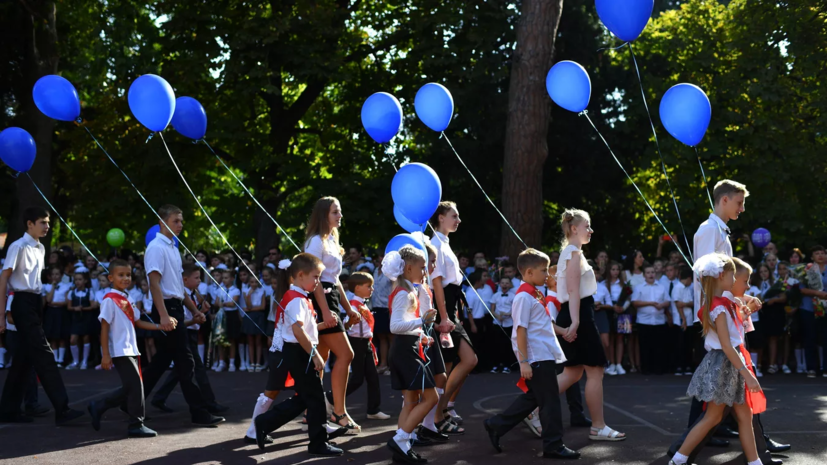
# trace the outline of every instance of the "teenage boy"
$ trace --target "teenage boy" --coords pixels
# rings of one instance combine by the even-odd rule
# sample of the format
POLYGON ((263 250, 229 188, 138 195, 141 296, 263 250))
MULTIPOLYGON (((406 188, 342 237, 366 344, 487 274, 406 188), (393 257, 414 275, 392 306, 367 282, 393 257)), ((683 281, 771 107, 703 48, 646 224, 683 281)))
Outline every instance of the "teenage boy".
POLYGON ((667 320, 665 309, 671 305, 667 297, 666 290, 655 281, 656 272, 654 266, 649 264, 644 264, 643 270, 646 283, 635 288, 631 298, 632 304, 637 310, 636 322, 638 326, 641 361, 641 370, 644 375, 651 374, 662 375, 666 368, 666 347, 668 339, 667 320))

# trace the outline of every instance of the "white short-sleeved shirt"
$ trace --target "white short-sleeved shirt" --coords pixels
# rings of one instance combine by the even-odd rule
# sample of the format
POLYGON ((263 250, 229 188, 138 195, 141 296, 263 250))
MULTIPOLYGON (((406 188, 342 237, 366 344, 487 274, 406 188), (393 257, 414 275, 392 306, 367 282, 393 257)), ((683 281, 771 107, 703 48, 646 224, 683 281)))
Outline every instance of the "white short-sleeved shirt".
MULTIPOLYGON (((102 304, 106 294, 113 288, 108 287, 94 292, 93 301, 97 302, 100 304, 102 304)), ((132 302, 134 302, 130 296, 129 299, 132 302)))
MULTIPOLYGON (((222 289, 219 293, 219 300, 222 304, 230 301, 237 297, 239 305, 241 300, 241 292, 236 286, 231 286, 228 290, 222 285, 221 289, 222 289)), ((224 312, 231 311, 237 311, 238 307, 234 305, 232 306, 223 307, 224 312)))
MULTIPOLYGON (((370 326, 364 317, 364 315, 362 315, 361 319, 347 330, 347 334, 351 337, 358 338, 368 338, 368 339, 373 337, 373 333, 370 328, 370 326)), ((360 297, 354 295, 350 300, 358 302, 364 306, 365 301, 360 297)), ((357 307, 353 306, 354 311, 357 311, 357 307)))
MULTIPOLYGON (((730 341, 732 347, 737 347, 744 343, 744 328, 735 321, 730 313, 724 306, 718 305, 710 310, 710 319, 715 327, 714 321, 722 312, 726 318, 730 341)), ((716 349, 722 350, 721 343, 716 331, 710 330, 705 337, 704 347, 707 351, 716 349)))
MULTIPOLYGON (((304 330, 308 334, 308 339, 313 345, 318 344, 318 332, 316 319, 309 307, 307 300, 302 298, 295 298, 289 302, 285 308, 285 317, 284 324, 278 325, 282 332, 282 341, 288 343, 298 343, 293 332, 292 322, 301 322, 304 330)), ((300 288, 291 285, 290 289, 300 293, 306 296, 307 292, 300 288)), ((281 348, 276 349, 281 351, 281 348)), ((274 344, 276 342, 274 337, 274 344)))
POLYGON ((664 275, 656 282, 660 285, 665 289, 667 290, 667 294, 669 295, 670 284, 673 289, 679 282, 680 284, 680 280, 676 278, 670 281, 666 275, 664 275))
MULTIPOLYGON (((661 303, 668 301, 667 290, 656 283, 651 285, 647 283, 634 289, 631 300, 634 301, 647 301, 661 303)), ((636 323, 646 325, 665 325, 667 322, 664 309, 658 309, 653 306, 645 306, 637 308, 637 312, 636 323)))
MULTIPOLYGON (((416 310, 418 302, 415 294, 410 294, 406 289, 401 289, 392 300, 390 309, 391 313, 390 320, 390 327, 391 333, 401 335, 414 335, 418 336, 422 334, 422 318, 416 316, 416 310)), ((413 288, 412 284, 408 281, 408 285, 413 288)))
POLYGON ((143 306, 143 312, 148 314, 151 313, 153 306, 153 301, 151 293, 144 294, 142 293, 141 299, 143 306))
POLYGON ((198 286, 198 291, 201 296, 206 298, 209 292, 209 286, 206 282, 201 282, 198 286))
MULTIPOLYGON (((133 320, 140 319, 140 313, 130 304, 126 309, 122 309, 112 298, 102 300, 99 317, 97 318, 101 321, 105 321, 110 325, 109 338, 109 349, 111 357, 134 356, 140 356, 134 325, 125 312, 129 311, 133 312, 133 320)), ((110 292, 119 294, 128 299, 128 295, 113 288, 110 292)))
POLYGON ((323 240, 318 234, 310 238, 305 244, 305 252, 313 255, 319 258, 322 262, 325 268, 321 275, 320 280, 324 282, 336 284, 339 283, 339 276, 342 271, 342 259, 341 248, 336 239, 333 235, 329 235, 327 239, 323 240))
MULTIPOLYGON (((73 285, 67 283, 59 282, 55 291, 53 295, 52 303, 61 303, 67 301, 67 294, 71 289, 73 285)), ((52 284, 44 284, 43 287, 43 292, 44 296, 48 294, 53 286, 52 284)))
POLYGON ((491 303, 495 305, 494 312, 495 316, 504 316, 502 321, 495 319, 493 323, 498 326, 509 327, 513 327, 512 311, 513 303, 516 296, 516 288, 512 288, 507 293, 499 292, 492 296, 491 303))
POLYGON ((373 273, 374 279, 374 291, 370 300, 374 309, 377 308, 388 308, 388 298, 392 289, 392 281, 381 272, 381 267, 377 267, 373 273))
POLYGON ((625 275, 626 281, 633 290, 639 286, 645 284, 645 277, 643 273, 635 274, 628 270, 624 271, 625 275))
POLYGON ((558 364, 564 363, 566 358, 554 332, 551 319, 544 304, 530 293, 522 292, 516 294, 512 304, 512 311, 513 325, 511 341, 513 350, 518 361, 527 360, 531 363, 543 361, 554 361, 558 364), (518 327, 526 328, 528 354, 521 354, 517 342, 518 327))
POLYGON ((129 298, 131 302, 132 302, 134 306, 137 302, 141 302, 143 298, 143 294, 139 286, 135 286, 130 290, 128 292, 129 298))
POLYGON ((246 300, 245 296, 249 290, 249 285, 245 283, 241 283, 243 284, 239 290, 239 296, 238 303, 242 310, 246 311, 247 309, 246 300))
MULTIPOLYGON (((679 325, 681 320, 680 315, 675 302, 692 303, 694 296, 694 292, 691 285, 687 287, 680 281, 674 285, 671 296, 671 306, 672 320, 673 324, 679 325)), ((684 319, 690 327, 693 323, 693 306, 683 307, 684 319)))
POLYGON ((483 284, 482 288, 476 290, 476 292, 472 291, 465 296, 471 311, 471 317, 475 319, 483 319, 488 313, 488 305, 493 297, 493 292, 488 285, 483 284))
POLYGON ((580 261, 579 266, 581 275, 580 280, 580 293, 579 298, 581 299, 593 296, 597 291, 597 284, 595 275, 593 269, 588 263, 584 255, 580 249, 573 245, 569 244, 561 253, 558 262, 558 268, 557 277, 558 285, 557 289, 558 299, 561 303, 569 302, 570 298, 566 285, 566 268, 571 260, 573 251, 579 252, 580 261))
POLYGON ((431 275, 431 279, 442 278, 442 285, 445 287, 450 284, 461 285, 463 280, 461 271, 459 267, 458 260, 450 246, 448 237, 441 233, 436 231, 433 238, 429 241, 437 249, 437 253, 434 272, 431 275))
MULTIPOLYGON (((733 251, 729 236, 731 230, 727 227, 726 223, 713 213, 709 218, 700 225, 694 237, 694 256, 697 259, 705 255, 716 252, 725 254, 729 257, 733 257, 733 251)), ((700 278, 696 273, 694 279, 694 307, 695 321, 697 321, 697 313, 700 308, 702 300, 700 278)))
POLYGON ((22 237, 11 244, 7 250, 3 270, 12 269, 12 274, 8 282, 12 290, 16 292, 27 292, 41 294, 42 288, 41 275, 44 268, 45 246, 25 232, 22 237))
POLYGON ((172 299, 183 300, 185 292, 182 277, 182 261, 178 248, 174 245, 173 241, 162 234, 159 231, 147 247, 144 260, 147 277, 153 272, 157 272, 161 275, 160 284, 161 289, 164 299, 172 299))
POLYGON ((595 304, 606 305, 613 305, 610 292, 604 283, 598 283, 597 289, 594 298, 595 304))
MULTIPOLYGON (((264 288, 259 287, 251 291, 248 286, 247 292, 251 293, 250 294, 250 298, 252 306, 255 307, 263 304, 264 300, 266 294, 264 288)), ((245 305, 245 311, 249 311, 251 309, 247 309, 245 305)), ((246 300, 246 293, 245 294, 245 302, 246 300)))

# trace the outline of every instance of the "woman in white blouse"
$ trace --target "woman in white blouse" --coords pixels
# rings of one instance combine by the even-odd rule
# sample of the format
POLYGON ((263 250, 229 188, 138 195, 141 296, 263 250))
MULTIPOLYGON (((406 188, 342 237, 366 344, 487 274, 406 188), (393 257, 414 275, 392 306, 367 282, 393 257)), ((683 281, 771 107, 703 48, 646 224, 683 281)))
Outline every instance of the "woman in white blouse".
POLYGON ((351 419, 346 410, 345 398, 349 368, 354 356, 353 350, 344 332, 344 325, 338 314, 340 303, 352 321, 358 321, 361 315, 353 310, 345 297, 345 292, 339 279, 342 269, 342 259, 344 252, 339 243, 339 228, 343 216, 339 201, 333 197, 323 197, 317 201, 308 221, 304 251, 320 258, 325 267, 320 278, 321 283, 310 296, 319 323, 324 323, 324 329, 319 329, 319 343, 316 349, 326 362, 331 351, 336 355, 336 361, 331 373, 331 384, 334 403, 331 421, 347 428, 354 433, 360 433, 362 428, 351 419))
POLYGON ((564 235, 562 251, 558 263, 558 299, 562 305, 556 324, 565 329, 560 343, 567 359, 564 370, 558 377, 560 394, 582 378, 584 371, 587 375, 586 392, 586 402, 592 418, 592 425, 589 436, 590 440, 607 441, 621 441, 626 439, 626 435, 612 429, 605 424, 603 413, 603 390, 602 381, 607 361, 599 333, 594 321, 594 295, 598 289, 594 271, 588 264, 581 250, 582 246, 589 243, 593 232, 590 226, 590 217, 585 211, 572 209, 563 212, 561 224, 564 235))

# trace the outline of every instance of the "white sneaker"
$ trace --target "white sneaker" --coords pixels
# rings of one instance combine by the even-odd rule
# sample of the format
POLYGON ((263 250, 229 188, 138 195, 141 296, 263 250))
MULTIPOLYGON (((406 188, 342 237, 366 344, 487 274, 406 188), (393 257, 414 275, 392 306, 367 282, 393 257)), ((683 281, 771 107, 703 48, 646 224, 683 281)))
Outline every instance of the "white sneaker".
POLYGON ((216 369, 215 371, 217 372, 221 372, 225 370, 226 366, 223 364, 219 364, 216 369))
POLYGON ((391 416, 380 411, 381 412, 379 412, 375 414, 369 414, 368 413, 367 418, 371 420, 387 420, 391 418, 391 416))
POLYGON ((213 371, 217 371, 218 367, 218 362, 216 361, 212 364, 211 369, 213 371))
POLYGON ((791 374, 791 370, 790 369, 785 363, 784 365, 782 365, 781 369, 784 374, 791 374))
POLYGON ((79 366, 76 362, 74 362, 72 363, 66 367, 66 370, 74 370, 78 369, 78 365, 79 366))
POLYGON ((234 372, 236 371, 236 367, 234 363, 231 363, 229 366, 228 372, 234 372))
POLYGON ((617 374, 617 373, 615 365, 611 364, 608 368, 605 369, 605 374, 612 376, 618 375, 617 374))
POLYGON ((85 362, 81 363, 80 368, 81 370, 85 370, 89 368, 88 367, 87 362, 83 361, 85 362))
POLYGON ((621 364, 617 364, 616 366, 615 364, 616 370, 616 374, 619 375, 625 375, 626 373, 621 364))

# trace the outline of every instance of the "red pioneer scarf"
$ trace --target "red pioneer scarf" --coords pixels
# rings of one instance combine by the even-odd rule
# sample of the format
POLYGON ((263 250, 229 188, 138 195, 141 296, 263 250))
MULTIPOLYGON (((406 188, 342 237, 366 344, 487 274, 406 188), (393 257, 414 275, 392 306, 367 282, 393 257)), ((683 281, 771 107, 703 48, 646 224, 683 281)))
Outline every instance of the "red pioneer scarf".
MULTIPOLYGON (((280 302, 278 303, 275 314, 275 327, 278 328, 280 322, 283 322, 284 316, 284 312, 288 304, 293 300, 297 298, 305 299, 307 305, 315 320, 316 314, 312 302, 308 296, 297 291, 290 289, 283 296, 280 302)), ((291 375, 288 372, 284 387, 292 387, 295 383, 291 375)))
MULTIPOLYGON (((401 286, 397 286, 392 292, 389 297, 388 301, 389 313, 393 314, 392 313, 393 303, 394 298, 400 291, 409 292, 401 286)), ((424 348, 422 342, 422 338, 420 337, 418 345, 418 354, 420 358, 424 361, 427 359, 424 353, 424 348)), ((420 313, 420 309, 419 300, 415 294, 414 295, 416 302, 415 315, 418 319, 421 317, 420 313)))
MULTIPOLYGON (((550 313, 547 307, 548 306, 544 304, 544 300, 541 292, 534 286, 528 283, 523 282, 520 286, 517 291, 516 295, 519 295, 521 293, 526 293, 530 294, 534 298, 541 304, 549 317, 550 318, 550 313)), ((525 393, 529 390, 525 379, 521 377, 516 385, 525 393)), ((549 298, 556 300, 556 298, 550 296, 549 298)))
MULTIPOLYGON (((136 322, 134 318, 134 310, 130 301, 125 297, 119 293, 114 292, 110 292, 105 295, 104 300, 111 299, 123 312, 134 326, 136 322)), ((142 380, 142 373, 140 360, 138 360, 137 367, 138 365, 139 376, 142 380)))
MULTIPOLYGON (((367 323, 372 333, 373 333, 375 323, 374 316, 364 303, 354 299, 355 300, 350 300, 351 307, 355 309, 367 323)), ((378 365, 378 361, 377 352, 375 347, 372 341, 372 336, 370 339, 370 345, 373 355, 375 365, 378 365)))

